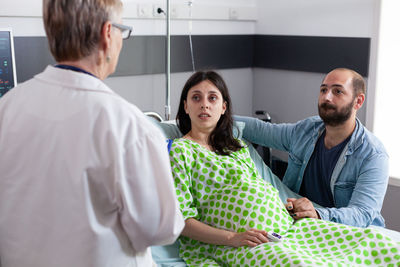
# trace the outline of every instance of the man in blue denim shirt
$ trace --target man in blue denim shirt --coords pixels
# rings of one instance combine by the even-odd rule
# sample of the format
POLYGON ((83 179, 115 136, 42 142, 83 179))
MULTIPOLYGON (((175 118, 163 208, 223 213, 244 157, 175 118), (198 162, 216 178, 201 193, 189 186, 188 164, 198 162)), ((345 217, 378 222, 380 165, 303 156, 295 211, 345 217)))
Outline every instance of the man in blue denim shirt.
POLYGON ((315 218, 361 227, 366 227, 370 225, 384 226, 384 220, 380 213, 387 187, 388 179, 388 156, 381 142, 370 132, 366 129, 356 117, 356 112, 363 105, 365 98, 365 83, 361 75, 350 69, 339 68, 328 73, 321 84, 318 102, 319 117, 311 117, 293 124, 270 124, 254 118, 235 116, 235 119, 247 123, 242 136, 254 143, 289 152, 288 166, 283 181, 290 189, 306 197, 298 199, 288 199, 287 207, 296 220, 304 217, 315 218), (314 208, 312 201, 324 207, 314 208))

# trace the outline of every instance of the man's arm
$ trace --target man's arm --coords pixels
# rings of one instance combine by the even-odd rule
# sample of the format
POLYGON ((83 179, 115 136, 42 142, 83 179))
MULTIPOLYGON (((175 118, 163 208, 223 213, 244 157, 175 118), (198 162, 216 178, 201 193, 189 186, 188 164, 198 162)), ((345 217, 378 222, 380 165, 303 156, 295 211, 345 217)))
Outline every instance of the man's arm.
POLYGON ((233 117, 235 121, 240 121, 245 122, 245 127, 243 131, 243 138, 253 143, 269 147, 276 149, 285 151, 289 151, 292 131, 295 127, 295 124, 274 124, 260 120, 256 118, 235 115, 233 117))
POLYGON ((314 208, 311 202, 305 198, 294 200, 296 199, 288 199, 288 203, 286 206, 291 214, 295 214, 294 218, 298 219, 306 217, 312 218, 316 218, 319 216, 321 219, 345 224, 360 227, 368 227, 380 213, 387 187, 388 179, 388 157, 383 154, 369 158, 365 161, 360 171, 360 175, 357 180, 357 182, 348 205, 346 207, 336 208, 326 208, 320 207, 314 208))
POLYGON ((316 208, 322 219, 360 227, 368 227, 380 213, 382 206, 388 183, 388 158, 386 154, 378 154, 366 159, 361 168, 360 173, 351 198, 347 207, 337 208, 316 208))

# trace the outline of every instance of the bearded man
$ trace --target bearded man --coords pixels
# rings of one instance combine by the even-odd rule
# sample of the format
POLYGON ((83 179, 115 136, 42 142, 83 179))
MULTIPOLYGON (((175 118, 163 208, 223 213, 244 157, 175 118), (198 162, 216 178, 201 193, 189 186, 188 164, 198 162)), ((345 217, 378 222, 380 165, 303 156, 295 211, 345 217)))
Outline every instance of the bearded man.
POLYGON ((384 219, 380 214, 388 182, 388 156, 383 145, 372 133, 368 131, 356 117, 357 112, 362 106, 365 100, 366 87, 363 77, 355 71, 344 68, 337 68, 328 73, 322 81, 318 101, 318 108, 319 116, 311 117, 293 124, 273 124, 253 118, 235 116, 235 120, 244 121, 246 125, 243 133, 243 137, 254 143, 280 150, 287 151, 289 155, 287 168, 283 181, 290 189, 305 197, 297 199, 291 198, 287 199, 286 207, 295 219, 306 218, 316 218, 361 227, 366 227, 370 225, 385 226, 384 219))

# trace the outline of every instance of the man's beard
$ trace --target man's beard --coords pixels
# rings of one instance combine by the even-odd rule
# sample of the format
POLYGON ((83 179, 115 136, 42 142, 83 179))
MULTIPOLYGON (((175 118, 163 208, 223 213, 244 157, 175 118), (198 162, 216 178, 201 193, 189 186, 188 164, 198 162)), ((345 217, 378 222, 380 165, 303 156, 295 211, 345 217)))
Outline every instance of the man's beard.
POLYGON ((318 109, 319 115, 326 125, 332 126, 336 126, 344 124, 350 117, 352 113, 353 104, 354 102, 354 98, 350 103, 339 110, 333 105, 327 103, 323 103, 319 105, 318 104, 318 109), (328 113, 329 109, 333 109, 333 112, 328 113))

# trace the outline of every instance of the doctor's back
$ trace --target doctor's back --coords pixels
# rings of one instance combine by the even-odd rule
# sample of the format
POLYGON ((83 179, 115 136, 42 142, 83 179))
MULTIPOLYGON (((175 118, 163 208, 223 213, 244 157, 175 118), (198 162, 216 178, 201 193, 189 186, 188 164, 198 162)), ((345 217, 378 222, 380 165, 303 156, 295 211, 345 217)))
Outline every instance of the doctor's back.
MULTIPOLYGON (((55 55, 58 65, 47 67, 43 72, 8 92, 0 101, 0 266, 152 266, 150 246, 171 243, 177 238, 183 226, 183 220, 178 210, 173 188, 168 156, 163 136, 145 117, 140 110, 117 95, 101 81, 114 71, 122 44, 121 31, 112 26, 113 21, 120 23, 122 4, 118 1, 97 1, 44 0, 44 20, 49 19, 46 9, 50 12, 62 5, 70 11, 72 18, 64 18, 67 24, 76 19, 72 14, 78 14, 79 19, 85 18, 80 12, 104 12, 98 47, 82 60, 59 60, 55 55), (88 59, 99 65, 93 69, 86 63, 88 59)), ((46 29, 48 36, 51 29, 46 29)))

